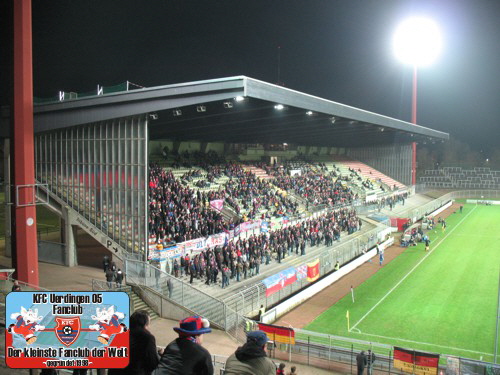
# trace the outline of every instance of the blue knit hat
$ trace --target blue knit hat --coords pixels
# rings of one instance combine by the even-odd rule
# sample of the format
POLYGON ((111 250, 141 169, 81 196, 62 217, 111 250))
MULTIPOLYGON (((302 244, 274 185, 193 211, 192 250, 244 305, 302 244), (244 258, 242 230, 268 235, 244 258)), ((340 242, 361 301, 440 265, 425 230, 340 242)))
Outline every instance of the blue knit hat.
POLYGON ((252 331, 247 333, 247 342, 251 342, 251 341, 255 342, 258 346, 263 346, 270 340, 265 332, 261 330, 256 330, 258 331, 252 331))
POLYGON ((212 332, 211 331, 210 324, 208 320, 199 316, 191 316, 180 321, 179 324, 180 327, 175 327, 172 329, 182 336, 194 336, 212 332))

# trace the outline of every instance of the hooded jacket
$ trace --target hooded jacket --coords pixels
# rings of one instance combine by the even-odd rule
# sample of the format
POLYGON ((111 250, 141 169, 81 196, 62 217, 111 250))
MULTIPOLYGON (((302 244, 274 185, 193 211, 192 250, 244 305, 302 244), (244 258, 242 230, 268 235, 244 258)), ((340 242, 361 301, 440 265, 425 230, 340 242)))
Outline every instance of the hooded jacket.
POLYGON ((276 375, 276 367, 272 360, 268 358, 263 348, 253 341, 250 341, 240 347, 227 359, 225 367, 224 375, 276 375))
POLYGON ((200 345, 192 342, 186 339, 177 338, 166 347, 162 356, 161 357, 156 374, 160 374, 205 375, 213 375, 214 371, 210 353, 200 345))

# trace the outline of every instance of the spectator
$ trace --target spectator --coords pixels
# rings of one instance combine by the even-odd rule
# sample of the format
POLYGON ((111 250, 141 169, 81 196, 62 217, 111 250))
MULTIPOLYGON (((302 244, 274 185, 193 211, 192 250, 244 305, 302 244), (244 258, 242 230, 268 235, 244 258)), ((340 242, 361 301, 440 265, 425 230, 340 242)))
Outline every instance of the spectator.
POLYGON ((115 276, 115 279, 116 287, 121 289, 124 276, 122 271, 118 267, 118 269, 115 276))
POLYGON ((104 255, 103 260, 103 271, 105 274, 109 266, 110 262, 109 257, 108 255, 104 255))
POLYGON ((357 370, 357 374, 359 375, 363 375, 365 366, 367 365, 367 359, 364 351, 362 351, 356 356, 357 370))
POLYGON ((150 317, 146 310, 136 310, 130 317, 130 360, 128 366, 122 369, 108 369, 108 375, 150 375, 157 366, 159 362, 159 358, 156 346, 156 341, 154 336, 149 331, 150 317))
POLYGON ((112 268, 107 268, 105 275, 106 280, 108 289, 112 289, 113 285, 114 277, 114 272, 110 269, 112 268))
POLYGON ((247 340, 245 344, 237 349, 227 360, 225 366, 225 375, 272 375, 276 374, 276 368, 272 360, 268 358, 265 349, 268 339, 266 333, 262 331, 252 331, 247 334, 247 340))
POLYGON ((370 350, 368 350, 367 357, 367 375, 372 375, 373 371, 373 364, 376 358, 374 353, 370 350))
POLYGON ((286 374, 289 375, 298 375, 297 371, 296 373, 296 368, 297 367, 293 366, 291 367, 291 371, 286 374))
POLYGON ((174 374, 213 375, 214 371, 210 354, 202 345, 203 334, 211 332, 210 325, 207 320, 199 316, 191 316, 180 321, 179 327, 174 327, 174 331, 178 333, 179 337, 170 343, 163 352, 156 374, 159 375, 174 374))
POLYGON ((170 299, 172 298, 173 288, 173 283, 170 277, 168 277, 167 282, 168 294, 168 298, 170 299))
POLYGON ((280 363, 280 364, 277 370, 276 371, 276 375, 285 375, 285 367, 286 367, 285 363, 280 363))
POLYGON ((14 283, 11 290, 14 291, 21 291, 21 288, 19 284, 18 280, 14 280, 14 283))

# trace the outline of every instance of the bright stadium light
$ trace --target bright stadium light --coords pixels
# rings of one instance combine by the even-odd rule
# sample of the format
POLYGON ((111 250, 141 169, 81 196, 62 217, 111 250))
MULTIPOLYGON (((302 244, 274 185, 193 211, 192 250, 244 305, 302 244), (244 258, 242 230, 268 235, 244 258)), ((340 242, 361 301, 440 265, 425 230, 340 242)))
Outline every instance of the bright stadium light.
MULTIPOLYGON (((411 122, 417 125, 417 68, 430 65, 437 57, 441 51, 442 43, 441 33, 438 26, 433 20, 422 17, 413 17, 403 21, 397 28, 393 40, 393 46, 394 52, 397 58, 404 63, 412 66, 413 70, 412 93, 412 105, 411 122)), ((416 185, 416 143, 412 141, 412 185, 416 185)))
POLYGON ((426 66, 431 64, 438 56, 442 47, 442 39, 440 30, 436 23, 430 19, 422 17, 412 17, 402 22, 398 27, 394 35, 393 42, 394 53, 399 60, 407 64, 419 66, 426 66))
POLYGON ((236 102, 240 102, 245 100, 246 99, 242 96, 236 96, 235 99, 236 102))
POLYGON ((277 104, 273 107, 278 110, 283 110, 284 108, 285 107, 281 104, 277 104))

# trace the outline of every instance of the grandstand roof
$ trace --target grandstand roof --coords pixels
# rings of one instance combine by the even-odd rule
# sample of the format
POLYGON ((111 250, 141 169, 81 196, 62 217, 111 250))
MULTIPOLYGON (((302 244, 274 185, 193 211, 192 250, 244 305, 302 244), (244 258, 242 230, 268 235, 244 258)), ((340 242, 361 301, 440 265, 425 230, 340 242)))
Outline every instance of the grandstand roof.
POLYGON ((370 112, 244 76, 233 77, 161 86, 57 102, 35 106, 35 132, 40 132, 99 121, 142 114, 150 114, 149 131, 151 139, 196 140, 207 142, 223 141, 231 143, 262 143, 275 144, 284 143, 306 145, 347 147, 411 142, 444 140, 449 138, 449 134, 370 112), (279 110, 274 107, 280 103, 284 108, 279 110), (235 101, 238 96, 244 97, 244 101, 235 101))

